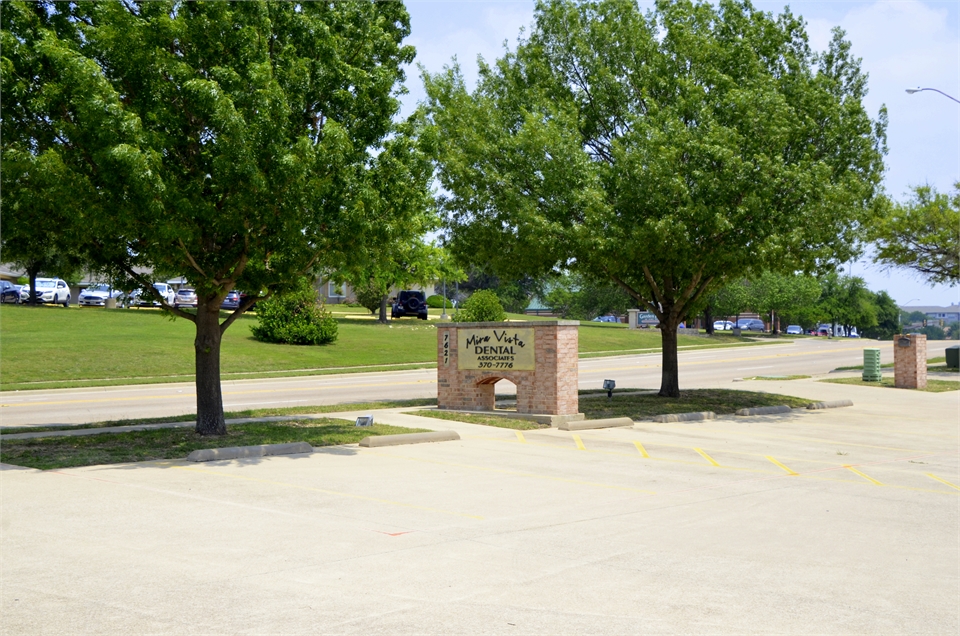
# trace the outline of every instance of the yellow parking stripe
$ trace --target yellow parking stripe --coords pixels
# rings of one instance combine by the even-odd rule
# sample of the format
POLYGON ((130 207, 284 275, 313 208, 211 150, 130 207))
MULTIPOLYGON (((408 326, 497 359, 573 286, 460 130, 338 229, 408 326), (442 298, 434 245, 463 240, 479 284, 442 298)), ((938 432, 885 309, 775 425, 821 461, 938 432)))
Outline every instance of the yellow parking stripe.
POLYGON ((882 483, 858 470, 852 466, 848 465, 844 465, 843 467, 860 476, 874 484, 880 486, 884 485, 882 483))
POLYGON ((788 475, 797 476, 798 473, 789 468, 774 458, 770 456, 765 456, 765 458, 775 465, 779 467, 785 471, 788 475))
POLYGON ((650 458, 649 454, 647 452, 642 444, 638 441, 634 441, 633 443, 644 458, 650 458))
POLYGON ((522 432, 518 430, 519 431, 515 431, 517 437, 519 442, 522 443, 526 443, 526 441, 525 437, 522 432))
POLYGON ((576 445, 579 450, 586 450, 586 449, 579 435, 572 435, 574 441, 575 441, 576 445))
POLYGON ((960 490, 960 486, 958 486, 946 480, 929 473, 926 473, 926 477, 927 476, 933 479, 949 486, 955 489, 960 490))
POLYGON ((693 448, 699 454, 705 459, 713 465, 719 467, 719 463, 717 462, 700 448, 693 448))

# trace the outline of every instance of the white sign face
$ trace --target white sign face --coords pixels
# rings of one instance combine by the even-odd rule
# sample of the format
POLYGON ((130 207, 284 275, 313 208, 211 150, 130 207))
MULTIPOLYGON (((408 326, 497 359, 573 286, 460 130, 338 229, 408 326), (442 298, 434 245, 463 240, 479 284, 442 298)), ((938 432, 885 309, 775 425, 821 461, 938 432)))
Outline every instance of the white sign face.
POLYGON ((458 370, 535 370, 534 328, 511 329, 507 328, 458 329, 458 370))

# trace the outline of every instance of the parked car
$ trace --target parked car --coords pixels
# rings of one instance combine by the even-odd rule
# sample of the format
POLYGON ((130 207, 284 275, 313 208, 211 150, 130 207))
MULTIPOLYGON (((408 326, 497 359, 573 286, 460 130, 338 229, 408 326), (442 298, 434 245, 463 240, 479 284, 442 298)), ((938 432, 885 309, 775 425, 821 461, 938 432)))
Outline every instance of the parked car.
POLYGON ((20 292, 21 286, 17 285, 5 280, 0 280, 0 302, 5 303, 10 303, 19 304, 21 301, 20 292))
POLYGON ((422 320, 427 320, 428 316, 425 293, 421 291, 406 290, 400 291, 392 307, 391 315, 393 319, 413 315, 422 320))
POLYGON ((802 327, 798 325, 789 325, 784 332, 788 335, 802 335, 803 331, 802 327))
POLYGON ((230 291, 226 296, 221 304, 221 309, 235 310, 239 307, 240 301, 240 293, 236 291, 230 291))
MULTIPOLYGON (((69 306, 72 297, 69 287, 66 282, 61 279, 51 278, 36 278, 37 296, 37 301, 41 303, 61 304, 65 307, 69 306)), ((21 302, 28 302, 30 297, 30 285, 24 285, 20 291, 20 296, 21 302)))
POLYGON ((122 296, 122 292, 111 287, 107 284, 98 284, 89 287, 81 291, 78 297, 78 304, 81 306, 105 306, 107 298, 118 298, 122 296))
POLYGON ((715 321, 713 327, 715 331, 721 331, 732 330, 735 326, 732 321, 715 321))
POLYGON ((601 316, 596 317, 592 320, 593 322, 610 323, 618 323, 619 319, 615 316, 609 315, 601 316))
POLYGON ((176 292, 174 300, 174 307, 178 308, 181 307, 197 307, 198 303, 198 299, 195 290, 191 288, 182 288, 176 292))
MULTIPOLYGON (((161 304, 152 298, 142 298, 142 290, 138 289, 132 292, 127 298, 127 305, 130 307, 159 307, 161 304)), ((165 283, 154 283, 153 286, 161 296, 167 304, 173 305, 175 301, 175 294, 172 287, 165 283)))
POLYGON ((765 326, 762 320, 756 319, 740 319, 736 326, 742 330, 753 331, 757 331, 761 332, 765 331, 765 326))

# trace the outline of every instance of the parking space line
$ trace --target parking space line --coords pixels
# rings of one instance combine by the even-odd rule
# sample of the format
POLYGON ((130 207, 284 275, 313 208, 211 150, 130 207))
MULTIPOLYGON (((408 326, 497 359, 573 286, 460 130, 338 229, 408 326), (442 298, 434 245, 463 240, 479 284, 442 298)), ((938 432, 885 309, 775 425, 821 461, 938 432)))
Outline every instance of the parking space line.
POLYGON ((960 490, 960 486, 958 486, 948 481, 930 473, 926 473, 926 477, 927 476, 933 479, 949 486, 957 490, 960 490))
POLYGON ((323 493, 335 496, 355 499, 432 512, 479 520, 483 520, 483 516, 465 514, 458 512, 384 499, 380 498, 306 486, 227 473, 184 466, 173 466, 171 468, 193 472, 261 483, 323 493))
POLYGON ((694 448, 692 449, 702 456, 702 457, 715 466, 720 467, 719 463, 717 462, 700 448, 694 448))
POLYGON ((883 486, 884 484, 858 470, 852 466, 848 465, 844 465, 843 467, 860 476, 874 484, 879 486, 883 486))
POLYGON ((527 443, 526 439, 524 435, 521 431, 517 430, 515 432, 519 442, 522 443, 527 443))
POLYGON ((586 449, 579 435, 573 435, 572 437, 575 442, 578 449, 579 450, 586 450, 586 449))
POLYGON ((644 458, 650 458, 650 456, 647 452, 642 444, 638 441, 634 441, 633 443, 644 458))
POLYGON ((765 458, 775 465, 779 467, 785 471, 789 475, 797 477, 798 473, 789 468, 774 458, 770 456, 765 456, 765 458))

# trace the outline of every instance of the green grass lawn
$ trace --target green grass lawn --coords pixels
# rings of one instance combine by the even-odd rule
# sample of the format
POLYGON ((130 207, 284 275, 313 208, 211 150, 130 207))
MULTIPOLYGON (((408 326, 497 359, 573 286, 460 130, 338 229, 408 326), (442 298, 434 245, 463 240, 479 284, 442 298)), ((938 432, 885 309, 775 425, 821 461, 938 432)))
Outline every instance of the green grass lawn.
MULTIPOLYGON (((602 397, 582 398, 587 392, 581 391, 579 408, 589 420, 613 417, 629 417, 635 420, 651 418, 657 415, 690 412, 712 411, 718 415, 732 414, 740 408, 785 405, 795 408, 805 407, 811 400, 797 397, 770 393, 721 389, 696 389, 683 391, 680 398, 663 398, 654 394, 634 395, 614 393, 612 401, 602 397)), ((523 430, 548 427, 531 421, 503 417, 432 411, 416 411, 409 414, 434 418, 523 430)), ((617 389, 626 393, 640 389, 617 389)))
POLYGON ((201 437, 189 428, 180 428, 71 437, 56 437, 21 440, 4 440, 0 452, 0 462, 40 469, 47 469, 185 458, 192 450, 225 447, 300 442, 308 442, 314 447, 353 443, 367 436, 419 432, 426 430, 382 425, 357 428, 352 421, 324 418, 323 419, 270 423, 255 423, 232 426, 224 437, 201 437))
MULTIPOLYGON (((893 377, 883 377, 880 382, 864 382, 861 377, 852 377, 850 378, 842 378, 824 379, 819 381, 832 383, 887 388, 895 388, 895 381, 893 377)), ((928 378, 925 391, 930 392, 943 392, 960 390, 960 382, 952 380, 941 380, 928 378)))
MULTIPOLYGON (((95 308, 0 305, 0 390, 12 390, 187 381, 194 378, 194 324, 184 319, 174 320, 153 309, 132 310, 95 308)), ((436 365, 436 328, 433 320, 400 319, 384 326, 376 322, 364 308, 332 307, 339 324, 339 338, 335 343, 323 346, 276 345, 254 340, 249 329, 258 321, 255 315, 244 315, 225 332, 221 352, 222 379, 248 378, 426 367, 436 365)), ((660 338, 656 330, 628 330, 624 324, 584 323, 580 330, 580 353, 598 355, 659 350, 660 338)), ((742 344, 729 337, 705 338, 680 335, 679 345, 692 348, 742 344)))

